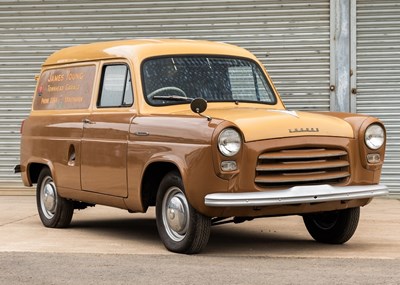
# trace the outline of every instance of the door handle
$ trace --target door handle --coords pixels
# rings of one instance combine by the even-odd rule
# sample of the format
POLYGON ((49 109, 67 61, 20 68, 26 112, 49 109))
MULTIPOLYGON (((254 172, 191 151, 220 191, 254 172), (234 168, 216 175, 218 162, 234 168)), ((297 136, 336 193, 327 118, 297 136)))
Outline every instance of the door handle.
POLYGON ((96 123, 92 121, 86 118, 87 119, 83 119, 83 123, 86 124, 94 124, 96 123))

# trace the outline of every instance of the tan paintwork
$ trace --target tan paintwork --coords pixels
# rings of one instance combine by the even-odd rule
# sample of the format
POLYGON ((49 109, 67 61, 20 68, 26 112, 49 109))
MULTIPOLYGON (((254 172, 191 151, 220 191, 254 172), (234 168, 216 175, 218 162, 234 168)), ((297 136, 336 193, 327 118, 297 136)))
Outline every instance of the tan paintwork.
MULTIPOLYGON (((127 209, 134 212, 142 212, 154 204, 154 196, 161 178, 168 170, 177 169, 181 174, 189 202, 201 213, 211 217, 280 215, 332 210, 366 205, 371 199, 361 199, 312 204, 260 207, 243 207, 213 208, 205 206, 204 197, 209 193, 269 191, 255 183, 256 168, 260 154, 270 150, 298 148, 332 148, 346 151, 350 177, 337 182, 339 186, 373 184, 379 183, 385 147, 373 152, 365 146, 363 138, 366 127, 372 123, 380 123, 377 119, 356 114, 291 112, 286 110, 275 89, 278 100, 275 105, 268 105, 245 103, 210 103, 204 114, 213 119, 207 119, 191 112, 188 104, 160 107, 149 106, 143 98, 140 67, 144 59, 163 55, 194 54, 220 55, 247 58, 259 63, 251 53, 235 46, 201 41, 175 40, 134 40, 100 43, 67 48, 53 54, 43 64, 42 75, 48 70, 59 70, 72 69, 80 71, 80 66, 94 65, 96 70, 92 77, 94 81, 82 83, 93 91, 75 96, 87 96, 90 102, 89 107, 81 109, 65 109, 37 108, 36 103, 28 119, 24 123, 21 142, 21 168, 24 185, 29 186, 36 182, 38 172, 43 165, 49 167, 62 197, 95 204, 102 204, 127 209), (99 92, 102 66, 107 63, 123 63, 129 65, 135 102, 131 107, 97 109, 96 104, 99 92), (244 140, 241 151, 229 159, 237 162, 238 170, 226 173, 220 169, 221 162, 228 159, 218 151, 217 142, 219 133, 226 127, 234 127, 242 132, 244 140), (367 153, 381 154, 382 162, 372 165, 366 161, 367 153), (75 153, 75 158, 71 160, 71 153, 75 153)), ((39 78, 33 102, 38 99, 42 84, 39 78)), ((51 78, 63 86, 65 78, 59 75, 51 78)), ((80 74, 74 79, 83 81, 86 75, 80 74)))
MULTIPOLYGON (((284 110, 260 108, 259 106, 246 107, 238 106, 231 106, 225 103, 224 109, 217 109, 210 106, 205 113, 213 118, 218 118, 232 122, 238 126, 243 133, 246 142, 256 141, 260 140, 269 139, 299 136, 299 133, 315 136, 345 137, 350 138, 354 138, 353 130, 350 124, 343 123, 343 120, 334 117, 321 114, 314 114, 303 112, 297 112, 284 110)), ((190 111, 178 112, 175 114, 190 114, 190 111)), ((235 105, 233 102, 231 105, 235 105)))

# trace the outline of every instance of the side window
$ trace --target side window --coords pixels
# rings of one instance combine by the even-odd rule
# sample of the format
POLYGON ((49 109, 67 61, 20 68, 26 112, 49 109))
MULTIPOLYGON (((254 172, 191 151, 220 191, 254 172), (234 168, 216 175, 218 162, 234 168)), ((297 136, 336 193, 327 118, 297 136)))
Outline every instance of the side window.
POLYGON ((96 69, 96 65, 86 65, 84 66, 69 66, 61 68, 55 68, 44 70, 41 75, 37 86, 36 93, 33 102, 33 110, 68 110, 85 109, 89 108, 92 96, 96 69))
POLYGON ((127 65, 123 64, 114 64, 112 65, 107 65, 103 67, 102 82, 100 94, 99 99, 97 105, 99 107, 130 107, 133 103, 133 93, 132 89, 131 76, 127 65))

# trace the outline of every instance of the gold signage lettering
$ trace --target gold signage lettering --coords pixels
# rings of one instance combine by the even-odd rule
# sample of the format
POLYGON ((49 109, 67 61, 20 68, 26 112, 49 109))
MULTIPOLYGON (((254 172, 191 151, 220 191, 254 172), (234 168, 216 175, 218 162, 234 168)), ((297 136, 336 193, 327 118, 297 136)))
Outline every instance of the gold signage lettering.
POLYGON ((79 96, 81 97, 64 97, 64 102, 67 103, 79 103, 83 102, 83 97, 79 96))
POLYGON ((76 80, 82 80, 84 77, 84 73, 82 72, 78 73, 69 73, 67 76, 67 80, 71 80, 69 81, 76 80))
POLYGON ((36 92, 36 97, 33 109, 38 110, 72 109, 84 109, 89 107, 93 87, 93 83, 96 72, 96 65, 88 65, 86 66, 74 66, 67 68, 56 68, 44 71, 41 75, 36 92))
POLYGON ((60 75, 50 75, 49 79, 48 77, 48 82, 59 82, 64 81, 64 75, 62 74, 58 74, 60 75))
POLYGON ((57 86, 48 85, 47 88, 48 86, 47 91, 50 92, 59 92, 64 91, 64 87, 63 85, 57 86))
POLYGON ((66 84, 65 86, 65 90, 78 90, 80 89, 80 85, 76 84, 78 85, 74 85, 66 84))

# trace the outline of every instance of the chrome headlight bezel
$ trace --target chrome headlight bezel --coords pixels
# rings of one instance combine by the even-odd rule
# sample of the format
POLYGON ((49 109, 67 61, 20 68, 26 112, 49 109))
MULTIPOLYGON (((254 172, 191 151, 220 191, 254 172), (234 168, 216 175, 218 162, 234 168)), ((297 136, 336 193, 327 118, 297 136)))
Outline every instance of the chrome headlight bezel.
POLYGON ((383 127, 379 124, 373 123, 366 128, 364 137, 364 141, 368 148, 372 150, 377 150, 381 148, 384 145, 385 141, 385 131, 383 127))
POLYGON ((242 141, 242 139, 240 133, 235 129, 230 127, 221 131, 218 137, 218 148, 221 154, 227 157, 231 157, 236 155, 237 154, 238 154, 241 149, 242 141))

